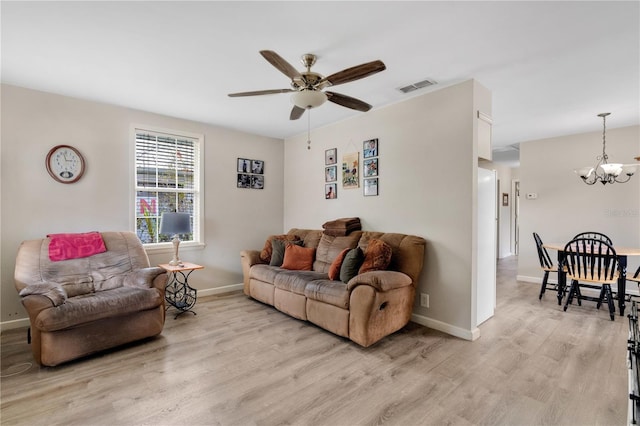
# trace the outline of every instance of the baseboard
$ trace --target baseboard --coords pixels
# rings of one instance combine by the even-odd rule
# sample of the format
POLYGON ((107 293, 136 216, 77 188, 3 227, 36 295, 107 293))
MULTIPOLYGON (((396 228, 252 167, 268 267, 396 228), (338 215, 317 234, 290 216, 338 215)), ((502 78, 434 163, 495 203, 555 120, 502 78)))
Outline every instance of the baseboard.
POLYGON ((477 327, 472 330, 468 330, 446 323, 413 313, 411 319, 412 322, 443 332, 462 339, 472 341, 477 340, 480 336, 480 331, 477 327))
MULTIPOLYGON (((198 296, 206 296, 213 295, 238 291, 243 289, 243 284, 241 283, 239 284, 235 284, 219 287, 203 289, 198 289, 198 296)), ((20 319, 12 320, 8 321, 0 322, 0 332, 7 330, 25 327, 29 327, 30 323, 28 318, 24 318, 20 319)))
POLYGON ((244 286, 242 282, 239 284, 235 284, 218 287, 212 288, 202 289, 198 289, 198 296, 206 296, 220 294, 233 292, 243 290, 244 286))
POLYGON ((0 322, 0 333, 4 331, 18 328, 29 327, 30 323, 28 318, 24 318, 20 319, 12 320, 8 321, 0 322))

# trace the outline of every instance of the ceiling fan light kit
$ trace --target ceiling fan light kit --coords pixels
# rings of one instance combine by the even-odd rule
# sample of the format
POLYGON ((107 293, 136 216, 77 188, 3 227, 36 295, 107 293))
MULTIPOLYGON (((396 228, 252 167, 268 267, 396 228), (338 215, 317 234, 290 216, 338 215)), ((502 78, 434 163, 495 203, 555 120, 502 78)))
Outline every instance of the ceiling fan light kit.
POLYGON ((597 115, 603 119, 603 134, 602 139, 603 143, 602 154, 596 157, 597 162, 595 167, 584 167, 573 171, 587 184, 592 185, 600 181, 603 185, 628 182, 634 174, 637 165, 633 164, 625 165, 621 163, 609 163, 606 151, 606 117, 611 113, 602 113, 597 115))
POLYGON ((328 100, 327 95, 323 92, 319 91, 307 90, 306 89, 298 92, 293 93, 291 97, 292 103, 300 108, 305 109, 309 109, 317 107, 322 105, 328 100))

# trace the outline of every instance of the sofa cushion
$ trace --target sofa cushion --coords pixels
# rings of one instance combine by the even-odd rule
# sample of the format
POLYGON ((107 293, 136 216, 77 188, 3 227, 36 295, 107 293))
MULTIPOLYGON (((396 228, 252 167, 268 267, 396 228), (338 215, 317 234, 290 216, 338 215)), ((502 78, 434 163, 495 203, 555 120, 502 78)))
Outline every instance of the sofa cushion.
POLYGON ((349 252, 350 248, 346 248, 342 250, 334 260, 331 265, 328 272, 329 278, 331 280, 340 280, 340 272, 342 264, 346 255, 349 252))
POLYGON ((334 281, 324 279, 326 280, 317 280, 307 283, 304 293, 307 298, 339 307, 347 310, 349 306, 349 300, 350 294, 345 284, 340 281, 334 281))
POLYGON ((285 253, 282 268, 292 270, 304 270, 311 271, 316 249, 314 248, 301 247, 296 245, 289 245, 285 247, 285 253))
MULTIPOLYGON (((108 291, 92 293, 67 299, 66 302, 56 307, 43 310, 36 317, 34 326, 43 331, 56 331, 102 319, 155 308, 162 304, 162 298, 160 292, 155 289, 145 289, 133 287, 121 287, 108 291)), ((105 329, 105 333, 110 332, 105 329)))
POLYGON ((370 271, 381 270, 386 270, 390 263, 392 255, 392 249, 390 245, 379 239, 371 239, 364 254, 364 260, 359 269, 359 274, 370 271))
POLYGON ((277 274, 273 282, 276 288, 303 295, 305 293, 305 289, 308 283, 321 279, 326 279, 326 274, 313 271, 293 271, 281 270, 281 272, 277 274))
POLYGON ((351 249, 356 247, 362 233, 358 231, 346 236, 334 236, 323 234, 322 235, 318 244, 313 269, 320 272, 328 272, 331 265, 340 252, 347 248, 351 249))
POLYGON ((265 282, 272 284, 274 282, 276 275, 283 271, 278 267, 262 264, 255 264, 250 269, 250 278, 265 282))
POLYGON ((364 255, 362 250, 358 247, 350 250, 345 256, 340 271, 340 280, 346 284, 352 278, 357 275, 360 267, 364 259, 364 255))
POLYGON ((284 258, 285 249, 288 244, 293 244, 298 245, 302 247, 303 241, 299 240, 290 242, 273 238, 271 242, 272 248, 272 252, 271 259, 269 263, 270 266, 281 266, 283 262, 284 258))
POLYGON ((268 264, 271 260, 272 252, 272 240, 276 239, 284 241, 296 241, 301 239, 297 235, 287 234, 280 235, 272 235, 268 237, 262 250, 260 253, 260 259, 268 264))

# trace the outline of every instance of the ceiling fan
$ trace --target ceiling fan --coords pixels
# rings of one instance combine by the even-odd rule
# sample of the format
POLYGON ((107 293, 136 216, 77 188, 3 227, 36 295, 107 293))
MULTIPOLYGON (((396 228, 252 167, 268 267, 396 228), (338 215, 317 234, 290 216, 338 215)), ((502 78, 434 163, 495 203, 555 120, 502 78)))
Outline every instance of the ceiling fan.
POLYGON ((359 111, 365 112, 371 109, 371 105, 353 97, 330 91, 322 91, 325 87, 339 85, 366 77, 386 69, 385 64, 379 60, 366 63, 342 70, 326 77, 311 71, 311 67, 315 64, 317 57, 313 54, 304 54, 301 58, 302 64, 306 67, 306 71, 299 72, 276 52, 269 50, 263 50, 259 53, 277 69, 291 79, 291 88, 242 92, 229 94, 230 97, 238 97, 264 95, 283 93, 293 93, 292 98, 294 106, 290 114, 290 120, 297 120, 302 116, 305 110, 319 106, 328 100, 336 104, 359 111))

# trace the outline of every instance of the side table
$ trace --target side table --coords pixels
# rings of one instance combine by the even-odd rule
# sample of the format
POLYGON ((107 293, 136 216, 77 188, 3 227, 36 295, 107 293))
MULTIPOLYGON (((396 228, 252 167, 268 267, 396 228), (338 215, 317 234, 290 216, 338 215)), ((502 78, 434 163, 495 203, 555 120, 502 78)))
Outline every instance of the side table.
POLYGON ((204 268, 204 266, 188 262, 184 262, 179 265, 174 266, 167 264, 161 264, 157 265, 169 273, 169 279, 165 291, 165 300, 179 311, 174 318, 175 319, 180 315, 186 312, 197 313, 191 310, 195 304, 197 299, 197 290, 188 285, 188 276, 195 270, 204 268))

